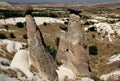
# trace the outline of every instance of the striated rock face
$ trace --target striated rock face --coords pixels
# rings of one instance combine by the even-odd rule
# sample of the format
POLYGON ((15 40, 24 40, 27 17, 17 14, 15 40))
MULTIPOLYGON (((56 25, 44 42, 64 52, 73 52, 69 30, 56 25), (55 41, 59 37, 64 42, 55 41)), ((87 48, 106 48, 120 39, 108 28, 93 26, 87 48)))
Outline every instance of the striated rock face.
POLYGON ((70 15, 70 19, 69 26, 67 31, 62 32, 60 41, 59 48, 57 54, 57 60, 61 61, 63 64, 63 66, 68 68, 72 70, 76 76, 88 76, 90 75, 89 66, 89 55, 87 47, 87 43, 84 32, 81 26, 80 17, 77 12, 77 14, 75 13, 74 15, 73 11, 70 15))
POLYGON ((33 9, 29 9, 29 7, 27 7, 28 11, 26 9, 26 19, 27 27, 28 43, 28 48, 31 60, 32 60, 32 65, 36 68, 38 69, 40 78, 43 80, 41 81, 56 81, 58 77, 57 73, 56 72, 57 67, 54 61, 48 52, 45 48, 45 46, 42 35, 39 29, 36 24, 34 19, 31 14, 32 10, 33 9))

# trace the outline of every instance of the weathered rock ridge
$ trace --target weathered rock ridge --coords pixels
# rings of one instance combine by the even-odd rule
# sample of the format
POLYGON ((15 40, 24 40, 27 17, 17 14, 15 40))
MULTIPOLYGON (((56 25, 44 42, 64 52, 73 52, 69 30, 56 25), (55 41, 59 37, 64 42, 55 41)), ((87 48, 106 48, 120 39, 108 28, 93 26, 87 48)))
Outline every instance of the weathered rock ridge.
POLYGON ((28 9, 32 7, 29 7, 27 5, 26 10, 27 8, 26 13, 26 19, 27 27, 28 43, 28 48, 31 61, 32 59, 31 64, 35 67, 36 67, 39 72, 39 75, 42 81, 56 81, 58 78, 58 76, 56 72, 57 67, 54 61, 47 50, 46 51, 45 46, 43 38, 41 32, 35 22, 34 18, 33 18, 31 13, 32 11, 32 9, 28 9))
POLYGON ((63 67, 64 66, 72 70, 76 76, 88 76, 90 75, 89 66, 89 55, 87 47, 87 40, 86 40, 84 32, 81 26, 80 18, 79 13, 78 11, 74 13, 74 12, 73 10, 71 14, 70 12, 70 18, 69 25, 67 31, 62 32, 61 35, 59 46, 57 54, 57 59, 63 63, 63 67))

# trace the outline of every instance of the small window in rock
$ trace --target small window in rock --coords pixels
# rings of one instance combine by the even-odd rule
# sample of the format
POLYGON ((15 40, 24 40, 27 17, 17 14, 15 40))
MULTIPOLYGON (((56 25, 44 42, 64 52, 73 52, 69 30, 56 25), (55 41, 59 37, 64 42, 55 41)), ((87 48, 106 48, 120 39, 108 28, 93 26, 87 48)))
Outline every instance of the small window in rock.
POLYGON ((91 68, 89 66, 89 72, 91 72, 91 68))
POLYGON ((70 49, 66 49, 66 52, 70 51, 68 50, 70 49))
POLYGON ((84 48, 87 49, 87 45, 84 45, 84 48))
POLYGON ((97 34, 100 35, 100 33, 97 34))
POLYGON ((105 38, 105 36, 102 36, 102 38, 105 38))

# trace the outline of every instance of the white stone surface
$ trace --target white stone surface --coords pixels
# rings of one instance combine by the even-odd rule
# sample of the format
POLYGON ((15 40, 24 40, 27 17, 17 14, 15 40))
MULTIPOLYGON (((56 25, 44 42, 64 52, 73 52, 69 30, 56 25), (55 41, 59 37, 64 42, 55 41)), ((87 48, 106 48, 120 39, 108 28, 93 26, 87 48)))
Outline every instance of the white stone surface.
POLYGON ((111 77, 115 79, 117 79, 118 76, 120 76, 120 71, 114 71, 108 74, 101 75, 100 78, 102 80, 107 81, 108 78, 111 77))
POLYGON ((63 67, 65 66, 61 66, 57 68, 60 70, 57 70, 59 81, 63 81, 63 80, 65 77, 66 76, 70 79, 75 80, 75 76, 73 72, 71 72, 73 71, 68 68, 63 67))
POLYGON ((0 74, 0 81, 19 81, 19 80, 12 78, 2 74, 0 74))
POLYGON ((95 19, 89 19, 86 21, 92 21, 90 22, 98 23, 99 21, 95 19))
POLYGON ((28 51, 26 50, 19 50, 15 55, 11 63, 10 68, 12 69, 16 69, 17 71, 17 69, 23 72, 28 78, 29 79, 33 77, 33 75, 31 71, 29 69, 29 64, 28 51))
POLYGON ((22 49, 23 45, 26 45, 23 43, 17 42, 11 41, 13 42, 8 43, 6 48, 8 52, 13 53, 13 52, 17 52, 18 50, 22 49))
MULTIPOLYGON (((108 41, 112 42, 111 34, 114 34, 114 30, 112 28, 110 24, 106 23, 100 23, 102 22, 98 23, 97 23, 93 25, 90 25, 89 28, 94 27, 96 28, 98 33, 100 33, 100 36, 102 40, 108 41), (103 39, 103 37, 104 37, 104 38, 103 39)), ((87 29, 83 29, 86 31, 87 31, 87 29)))
POLYGON ((120 54, 116 54, 112 56, 107 60, 110 61, 106 64, 108 64, 112 63, 116 61, 120 61, 120 54))
MULTIPOLYGON (((37 25, 43 24, 44 22, 51 23, 63 23, 65 22, 59 19, 48 17, 34 17, 35 20, 37 25)), ((25 17, 15 17, 17 18, 12 18, 4 19, 0 19, 0 24, 14 24, 14 25, 18 22, 23 22, 24 24, 25 20, 25 17)))
POLYGON ((94 80, 87 77, 83 77, 80 81, 94 81, 94 80))
POLYGON ((98 16, 100 17, 97 16, 93 18, 95 19, 102 20, 107 20, 105 19, 107 18, 103 17, 98 16))

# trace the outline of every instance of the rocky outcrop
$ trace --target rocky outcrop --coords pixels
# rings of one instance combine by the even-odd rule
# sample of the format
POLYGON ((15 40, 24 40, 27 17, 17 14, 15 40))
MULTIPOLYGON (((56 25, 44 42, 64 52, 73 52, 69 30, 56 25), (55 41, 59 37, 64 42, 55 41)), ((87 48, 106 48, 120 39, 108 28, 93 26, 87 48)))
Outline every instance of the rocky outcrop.
POLYGON ((10 67, 11 69, 16 71, 18 73, 17 71, 21 71, 22 72, 26 75, 29 80, 33 77, 33 75, 31 71, 29 69, 29 64, 28 51, 26 50, 19 50, 15 55, 10 65, 10 67))
POLYGON ((32 10, 32 8, 28 6, 26 8, 26 19, 27 27, 28 43, 28 48, 30 57, 32 61, 32 65, 36 68, 38 69, 40 78, 43 80, 41 81, 56 81, 58 77, 56 71, 57 67, 54 61, 47 50, 45 49, 45 45, 41 32, 36 24, 34 19, 31 14, 32 10))
POLYGON ((86 40, 84 32, 81 26, 79 11, 75 11, 73 10, 71 11, 70 12, 70 17, 69 26, 67 30, 67 31, 62 32, 61 36, 58 50, 57 55, 57 60, 61 61, 63 64, 63 66, 72 70, 76 76, 88 76, 90 75, 89 66, 89 56, 87 46, 87 40, 86 40))

